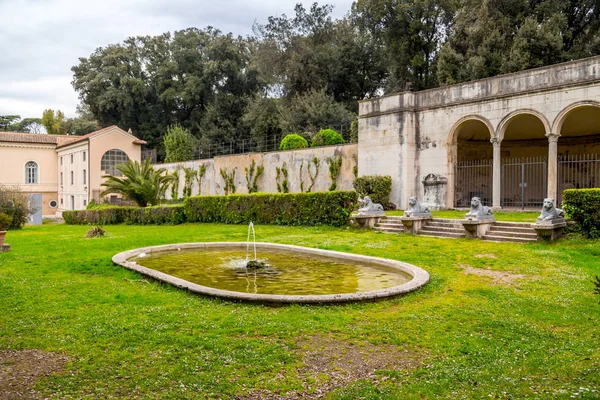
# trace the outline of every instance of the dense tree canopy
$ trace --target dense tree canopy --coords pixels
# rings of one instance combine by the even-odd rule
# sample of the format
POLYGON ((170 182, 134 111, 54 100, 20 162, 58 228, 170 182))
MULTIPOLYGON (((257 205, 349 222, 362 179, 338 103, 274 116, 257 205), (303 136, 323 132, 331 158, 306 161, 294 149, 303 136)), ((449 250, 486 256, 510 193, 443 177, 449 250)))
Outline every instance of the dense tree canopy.
MULTIPOLYGON (((72 68, 74 75, 73 84, 89 114, 78 126, 95 123, 101 126, 116 124, 144 139, 164 157, 163 138, 169 125, 179 124, 190 131, 197 140, 197 146, 215 153, 215 149, 227 147, 228 151, 247 148, 248 142, 269 143, 287 133, 300 132, 308 138, 321 128, 334 128, 349 136, 350 124, 356 117, 357 101, 388 92, 425 89, 600 54, 600 8, 597 0, 357 0, 345 18, 335 19, 331 16, 332 6, 315 4, 307 8, 298 3, 292 16, 271 16, 264 24, 255 23, 253 36, 243 38, 223 33, 211 27, 204 29, 191 28, 157 36, 140 36, 101 48, 72 68)), ((67 122, 69 133, 82 132, 67 122)))

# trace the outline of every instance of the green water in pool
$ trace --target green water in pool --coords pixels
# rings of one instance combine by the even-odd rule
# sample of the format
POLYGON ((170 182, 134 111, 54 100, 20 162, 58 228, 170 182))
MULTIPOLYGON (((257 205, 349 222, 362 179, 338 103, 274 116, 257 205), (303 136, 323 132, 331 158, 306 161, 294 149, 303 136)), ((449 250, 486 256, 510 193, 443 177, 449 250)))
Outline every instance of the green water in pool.
POLYGON ((246 251, 228 248, 212 248, 175 251, 156 252, 143 257, 134 257, 128 261, 134 261, 138 264, 203 286, 238 292, 262 294, 297 295, 320 295, 362 292, 389 288, 409 282, 412 278, 409 274, 387 267, 314 255, 299 254, 292 251, 259 250, 258 259, 269 264, 266 268, 246 268, 246 251))

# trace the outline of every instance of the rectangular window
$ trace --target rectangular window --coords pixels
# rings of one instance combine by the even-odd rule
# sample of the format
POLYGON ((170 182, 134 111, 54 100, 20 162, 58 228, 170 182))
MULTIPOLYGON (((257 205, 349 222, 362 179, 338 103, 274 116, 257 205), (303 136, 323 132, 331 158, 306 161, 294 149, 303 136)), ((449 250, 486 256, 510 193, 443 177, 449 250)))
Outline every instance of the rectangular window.
POLYGON ((86 170, 83 170, 83 184, 86 185, 87 183, 87 177, 86 170))
POLYGON ((63 185, 63 172, 61 172, 60 175, 60 185, 63 185))
POLYGON ((60 157, 60 164, 62 167, 63 163, 63 157, 60 157))
POLYGON ((87 205, 87 200, 84 199, 83 202, 83 206, 86 207, 87 205))
POLYGON ((71 196, 71 209, 74 210, 75 210, 75 196, 71 196))
POLYGON ((61 196, 60 203, 62 206, 64 203, 63 199, 61 196))
POLYGON ((72 186, 74 183, 74 173, 72 170, 70 173, 71 183, 72 186))
POLYGON ((71 153, 70 158, 71 164, 73 164, 74 160, 74 155, 72 154, 71 153))
POLYGON ((83 155, 83 160, 85 163, 86 159, 86 153, 84 150, 83 155))

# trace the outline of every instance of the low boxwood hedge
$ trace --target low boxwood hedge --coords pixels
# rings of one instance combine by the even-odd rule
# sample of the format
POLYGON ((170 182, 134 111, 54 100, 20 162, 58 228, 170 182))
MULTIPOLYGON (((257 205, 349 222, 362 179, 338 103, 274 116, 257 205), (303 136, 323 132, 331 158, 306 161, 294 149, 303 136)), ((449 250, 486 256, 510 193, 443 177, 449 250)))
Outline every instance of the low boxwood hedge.
POLYGON ((82 224, 105 225, 118 224, 147 225, 180 224, 186 221, 183 204, 173 206, 135 207, 116 207, 102 208, 89 210, 67 211, 63 211, 63 217, 66 223, 71 224, 82 224))
POLYGON ((563 192, 563 199, 562 206, 567 216, 576 223, 581 233, 590 238, 600 238, 600 188, 594 188, 592 189, 568 189, 563 192))
POLYGON ((253 222, 263 224, 294 225, 325 225, 342 226, 348 223, 351 213, 357 206, 357 193, 353 191, 333 191, 335 192, 259 194, 219 196, 199 196, 187 198, 184 205, 147 207, 113 207, 75 211, 63 211, 63 217, 68 224, 90 224, 94 225, 131 224, 145 225, 178 224, 186 222, 212 222, 237 224, 253 222))
POLYGON ((191 197, 185 200, 185 211, 188 222, 212 222, 236 224, 253 222, 263 224, 294 225, 325 225, 342 226, 348 223, 351 213, 355 209, 357 202, 357 193, 353 191, 334 191, 332 192, 300 193, 262 193, 247 195, 209 196, 201 196, 191 197))

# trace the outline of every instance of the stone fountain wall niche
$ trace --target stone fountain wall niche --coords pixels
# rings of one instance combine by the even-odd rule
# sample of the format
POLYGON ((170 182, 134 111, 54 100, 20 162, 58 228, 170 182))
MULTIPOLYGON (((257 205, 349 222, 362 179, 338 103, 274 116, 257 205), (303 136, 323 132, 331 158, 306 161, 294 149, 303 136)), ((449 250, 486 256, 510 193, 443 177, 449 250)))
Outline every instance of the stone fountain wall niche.
POLYGON ((424 188, 424 194, 423 205, 431 210, 441 210, 446 208, 447 184, 447 178, 437 174, 429 173, 422 181, 424 188))

